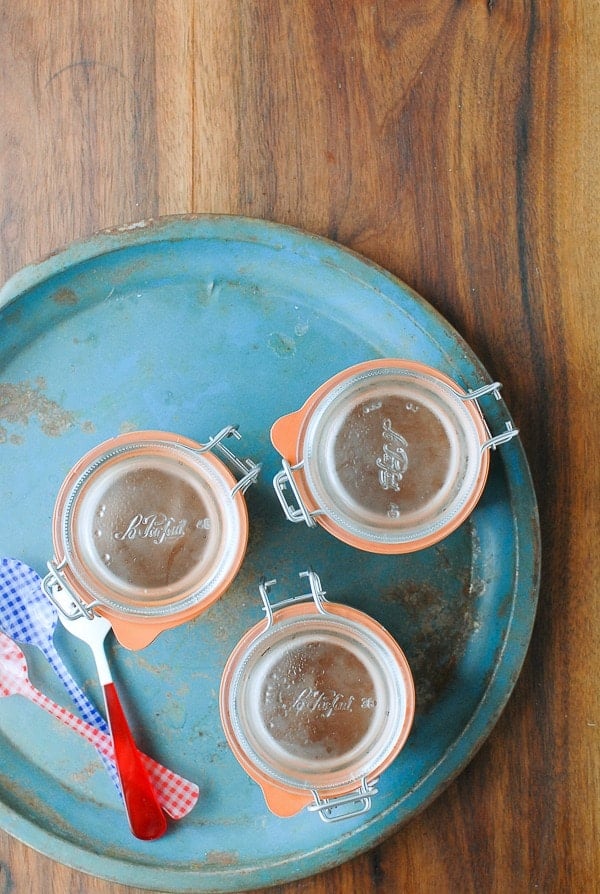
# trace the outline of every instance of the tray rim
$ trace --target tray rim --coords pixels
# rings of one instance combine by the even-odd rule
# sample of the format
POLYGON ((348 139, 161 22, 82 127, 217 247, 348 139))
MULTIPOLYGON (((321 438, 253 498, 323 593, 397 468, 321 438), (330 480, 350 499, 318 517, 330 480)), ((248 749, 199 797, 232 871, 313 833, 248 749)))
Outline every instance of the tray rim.
MULTIPOLYGON (((228 871, 216 865, 213 872, 202 867, 201 877, 218 876, 226 885, 202 891, 235 891, 228 883, 244 884, 245 877, 255 888, 283 884, 329 869, 374 847, 428 807, 453 781, 473 758, 490 735, 512 694, 526 657, 535 621, 540 582, 541 544, 538 509, 531 473, 522 445, 519 439, 521 487, 528 497, 531 560, 526 568, 528 607, 519 620, 516 601, 523 556, 521 550, 517 556, 509 622, 504 633, 501 653, 474 712, 460 734, 414 788, 374 817, 361 831, 377 826, 366 842, 358 847, 351 834, 340 843, 330 842, 305 854, 304 858, 338 847, 335 855, 330 854, 315 868, 307 867, 293 874, 281 872, 291 861, 291 857, 269 864, 270 871, 277 865, 280 874, 275 878, 249 880, 248 873, 261 870, 261 866, 228 871), (439 767, 455 755, 452 771, 426 791, 422 800, 405 817, 403 805, 435 780, 439 767), (506 654, 513 629, 517 620, 521 625, 518 654, 507 667, 506 654), (459 756, 466 732, 477 727, 474 742, 459 756), (494 700, 499 686, 501 697, 494 700), (393 814, 390 824, 383 824, 393 814), (509 678, 500 682, 501 675, 509 678)), ((328 238, 277 222, 230 214, 175 214, 105 229, 67 244, 17 271, 0 287, 0 311, 49 279, 73 267, 100 256, 142 244, 218 238, 217 229, 230 225, 239 228, 231 239, 272 246, 268 238, 280 233, 293 240, 327 248, 331 253, 344 257, 361 270, 368 269, 375 278, 382 277, 393 290, 400 290, 443 330, 444 335, 462 347, 470 362, 488 379, 488 372, 463 337, 439 311, 398 277, 359 253, 328 238), (189 225, 199 227, 196 234, 185 232, 189 225), (261 229, 261 240, 250 234, 257 229, 261 229), (203 227, 214 228, 215 232, 202 232, 203 227)), ((108 855, 101 855, 58 838, 6 804, 0 803, 0 825, 11 835, 39 852, 76 870, 125 885, 148 885, 150 890, 182 892, 198 890, 199 871, 196 865, 189 870, 165 869, 147 864, 125 863, 108 855), (164 888, 175 873, 178 877, 177 888, 164 888), (153 878, 140 878, 140 870, 153 878), (117 871, 107 875, 107 867, 117 871)), ((514 541, 518 549, 522 543, 518 530, 514 541)), ((337 265, 348 275, 353 275, 342 265, 337 265)))

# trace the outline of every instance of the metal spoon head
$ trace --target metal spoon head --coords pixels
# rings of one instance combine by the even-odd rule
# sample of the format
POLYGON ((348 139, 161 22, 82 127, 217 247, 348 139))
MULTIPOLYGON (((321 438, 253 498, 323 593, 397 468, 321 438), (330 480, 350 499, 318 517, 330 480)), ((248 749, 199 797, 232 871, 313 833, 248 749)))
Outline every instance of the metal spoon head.
POLYGON ((29 643, 43 648, 52 639, 58 620, 57 608, 45 597, 41 588, 41 578, 34 569, 19 560, 10 558, 1 558, 0 563, 0 626, 2 630, 19 643, 29 643))

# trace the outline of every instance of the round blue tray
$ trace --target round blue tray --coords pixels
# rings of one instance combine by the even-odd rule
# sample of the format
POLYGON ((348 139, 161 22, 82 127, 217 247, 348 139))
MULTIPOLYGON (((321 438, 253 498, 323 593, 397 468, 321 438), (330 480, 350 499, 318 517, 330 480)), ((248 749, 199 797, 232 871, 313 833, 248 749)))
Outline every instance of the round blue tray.
MULTIPOLYGON (((72 464, 98 442, 129 429, 164 429, 203 441, 229 423, 240 425, 242 453, 263 463, 261 478, 247 493, 251 530, 247 557, 231 590, 196 621, 163 634, 143 652, 127 652, 113 640, 109 651, 113 671, 139 744, 151 755, 201 785, 200 803, 160 841, 145 843, 131 837, 117 795, 94 750, 20 696, 0 700, 0 823, 10 834, 69 866, 107 879, 164 892, 236 891, 293 880, 331 867, 378 843, 432 800, 466 764, 495 725, 519 674, 535 617, 540 553, 536 503, 526 459, 518 437, 492 453, 488 484, 473 516, 444 542, 409 556, 376 556, 351 549, 320 529, 286 523, 270 483, 280 464, 268 437, 275 418, 299 407, 318 384, 351 364, 387 355, 415 359, 442 370, 468 390, 491 380, 464 341, 433 308, 390 274, 339 246, 290 228, 235 216, 165 218, 101 234, 18 272, 0 292, 0 554, 22 559, 42 573, 52 553, 51 518, 57 490, 72 464), (414 671, 418 705, 415 726, 405 749, 383 776, 370 814, 329 826, 307 812, 283 821, 268 813, 260 791, 229 753, 219 721, 217 702, 222 668, 240 636, 261 617, 257 585, 262 575, 278 579, 277 595, 298 595, 303 589, 298 573, 310 566, 317 571, 330 599, 363 609, 387 626, 403 648, 414 671)), ((55 640, 73 672, 101 705, 90 652, 60 629, 55 640)), ((32 682, 65 705, 67 698, 39 653, 26 649, 32 682)), ((502 430, 509 417, 505 404, 490 397, 483 407, 493 434, 502 430)))

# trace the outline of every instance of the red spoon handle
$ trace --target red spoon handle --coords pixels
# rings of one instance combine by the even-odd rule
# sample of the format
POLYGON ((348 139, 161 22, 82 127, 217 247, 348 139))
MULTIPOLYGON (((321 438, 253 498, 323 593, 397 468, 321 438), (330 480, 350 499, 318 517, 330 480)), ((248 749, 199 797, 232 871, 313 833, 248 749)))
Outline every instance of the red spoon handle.
POLYGON ((118 770, 128 817, 132 832, 138 839, 151 840, 161 837, 167 831, 167 823, 156 794, 134 741, 114 683, 104 684, 104 693, 108 720, 113 740, 116 766, 118 770))

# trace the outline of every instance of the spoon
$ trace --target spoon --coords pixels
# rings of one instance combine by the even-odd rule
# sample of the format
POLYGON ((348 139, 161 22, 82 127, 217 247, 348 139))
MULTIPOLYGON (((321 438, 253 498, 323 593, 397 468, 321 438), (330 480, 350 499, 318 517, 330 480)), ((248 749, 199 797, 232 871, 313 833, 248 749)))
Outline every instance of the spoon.
MULTIPOLYGON (((35 645, 42 652, 61 681, 79 712, 85 720, 109 735, 109 729, 105 720, 71 676, 55 646, 53 637, 58 621, 57 609, 45 596, 41 588, 41 579, 34 569, 17 559, 1 558, 0 563, 0 628, 18 643, 35 645)), ((100 752, 101 759, 122 798, 121 785, 115 763, 100 752)))
MULTIPOLYGON (((36 688, 29 679, 26 659, 23 653, 8 636, 0 631, 0 697, 20 695, 25 697, 42 708, 93 745, 100 754, 110 761, 114 761, 114 749, 111 737, 59 705, 36 688)), ((161 806, 173 819, 179 819, 186 815, 196 803, 199 791, 196 785, 174 774, 145 754, 140 753, 140 757, 153 781, 157 782, 157 796, 161 806), (182 791, 178 780, 182 780, 186 785, 186 791, 182 791), (164 784, 168 778, 171 783, 171 790, 164 784), (173 781, 177 785, 173 788, 173 781)))
POLYGON ((62 682, 81 715, 89 723, 108 733, 108 726, 105 720, 83 692, 70 674, 55 646, 53 637, 58 621, 58 613, 54 604, 47 599, 42 590, 40 577, 32 568, 17 559, 4 558, 0 559, 0 628, 19 644, 31 644, 40 649, 62 682))
POLYGON ((88 617, 61 585, 53 571, 43 581, 44 593, 58 606, 60 621, 66 629, 89 646, 94 658, 100 683, 102 687, 107 717, 114 745, 115 761, 119 775, 126 811, 133 834, 142 840, 152 840, 161 836, 167 831, 167 824, 150 779, 141 760, 115 685, 105 651, 104 643, 107 635, 112 629, 110 622, 102 616, 94 614, 88 617))
MULTIPOLYGON (((17 559, 1 558, 0 563, 0 628, 17 642, 35 645, 41 650, 65 686, 68 693, 84 719, 109 736, 110 731, 106 721, 93 705, 69 673, 55 647, 53 638, 58 619, 58 612, 55 605, 47 598, 42 589, 42 579, 34 569, 17 559)), ((163 808, 174 819, 181 819, 195 806, 199 795, 198 786, 140 752, 144 764, 151 769, 151 777, 163 808)), ((118 791, 122 795, 120 780, 114 760, 99 752, 101 758, 118 791)))

